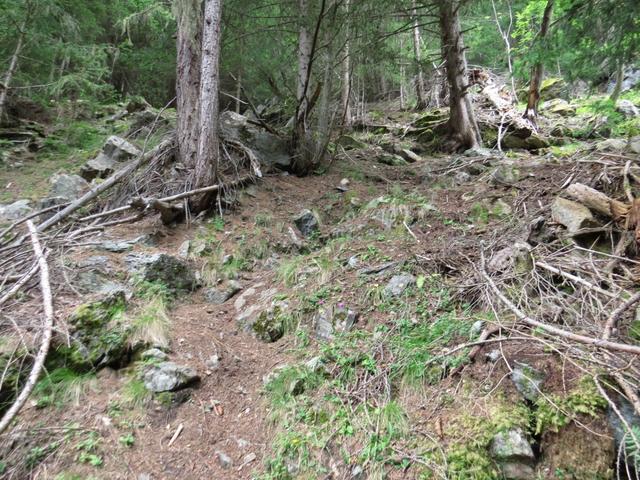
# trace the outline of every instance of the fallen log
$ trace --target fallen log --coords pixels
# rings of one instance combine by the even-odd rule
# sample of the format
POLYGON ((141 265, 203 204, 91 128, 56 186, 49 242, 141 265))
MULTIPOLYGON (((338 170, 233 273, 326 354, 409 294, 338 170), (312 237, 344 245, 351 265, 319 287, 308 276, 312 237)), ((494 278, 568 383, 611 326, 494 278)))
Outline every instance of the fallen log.
POLYGON ((588 208, 602 215, 618 220, 626 217, 631 207, 625 203, 611 198, 599 191, 580 183, 575 183, 566 188, 566 193, 576 201, 584 205, 588 208))

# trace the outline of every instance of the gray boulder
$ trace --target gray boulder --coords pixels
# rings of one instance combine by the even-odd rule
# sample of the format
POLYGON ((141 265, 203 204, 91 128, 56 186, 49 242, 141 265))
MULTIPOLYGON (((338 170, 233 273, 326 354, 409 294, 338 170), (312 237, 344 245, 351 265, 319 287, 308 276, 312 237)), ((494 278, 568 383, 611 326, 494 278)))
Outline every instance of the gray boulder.
POLYGON ((198 283, 194 274, 188 265, 183 261, 175 257, 161 253, 151 254, 137 253, 133 253, 125 256, 125 262, 131 274, 138 276, 144 281, 155 282, 159 282, 165 285, 170 289, 174 291, 190 291, 194 290, 198 287, 198 283))
POLYGON ((75 200, 84 194, 90 187, 86 180, 78 175, 62 174, 55 174, 50 180, 51 187, 50 188, 50 197, 61 197, 69 201, 75 200))
POLYGON ((384 289, 384 293, 389 296, 397 297, 401 295, 409 287, 415 285, 416 279, 413 275, 405 273, 404 274, 396 275, 392 277, 384 289))
POLYGON ((615 152, 619 152, 624 151, 627 147, 627 141, 623 139, 610 138, 597 143, 595 147, 597 151, 615 152))
POLYGON ((506 480, 531 480, 535 478, 535 473, 532 467, 535 457, 532 449, 524 433, 521 429, 517 428, 504 432, 498 433, 492 440, 490 448, 491 455, 499 464, 501 468, 503 476, 506 480))
POLYGON ((234 300, 234 307, 236 311, 236 321, 239 327, 248 333, 252 334, 257 338, 266 342, 274 342, 280 339, 284 335, 286 326, 285 321, 289 305, 283 301, 274 300, 278 290, 271 288, 266 288, 264 283, 259 282, 247 289, 234 300))
POLYGON ((310 210, 304 209, 294 220, 295 225, 304 237, 308 237, 319 230, 320 223, 315 213, 310 210))
POLYGON ((115 136, 111 136, 106 141, 101 151, 96 158, 88 161, 81 169, 81 176, 85 179, 89 181, 95 178, 105 178, 113 173, 118 169, 118 165, 126 162, 140 155, 141 151, 135 146, 120 137, 115 136))
POLYGON ((580 203, 559 197, 557 197, 551 207, 552 220, 556 223, 565 226, 568 232, 573 234, 585 228, 598 227, 598 223, 589 209, 580 203))
POLYGON ((629 119, 630 118, 634 118, 640 116, 640 110, 635 106, 633 102, 628 100, 624 99, 620 100, 616 103, 616 111, 622 114, 625 118, 629 119))
POLYGON ((0 222, 11 222, 20 219, 29 214, 32 213, 33 209, 31 206, 31 201, 26 199, 22 199, 15 202, 11 204, 5 205, 0 205, 0 222))
POLYGON ((635 136, 630 139, 629 142, 629 148, 631 152, 638 154, 640 154, 640 134, 639 136, 635 136))
POLYGON ((516 363, 511 374, 511 379, 514 383, 517 390, 526 400, 533 402, 537 399, 540 393, 540 387, 545 378, 544 374, 524 363, 516 363))
POLYGON ((144 371, 143 380, 145 387, 150 391, 156 393, 180 390, 193 384, 199 381, 199 377, 194 369, 190 367, 179 365, 173 362, 163 362, 156 365, 151 365, 144 371))
POLYGON ((232 140, 239 141, 253 150, 262 166, 267 167, 283 169, 287 169, 291 167, 291 160, 286 139, 277 136, 265 131, 258 127, 249 123, 248 118, 244 116, 231 111, 226 111, 221 114, 220 119, 220 130, 222 137, 228 140, 232 140))
POLYGON ((332 308, 321 308, 315 315, 313 319, 313 327, 316 337, 322 340, 329 341, 333 339, 336 334, 350 331, 357 321, 358 313, 339 305, 332 308))
POLYGON ((209 288, 204 291, 204 295, 207 302, 214 304, 223 304, 234 296, 243 289, 237 281, 231 280, 223 287, 219 287, 209 288))

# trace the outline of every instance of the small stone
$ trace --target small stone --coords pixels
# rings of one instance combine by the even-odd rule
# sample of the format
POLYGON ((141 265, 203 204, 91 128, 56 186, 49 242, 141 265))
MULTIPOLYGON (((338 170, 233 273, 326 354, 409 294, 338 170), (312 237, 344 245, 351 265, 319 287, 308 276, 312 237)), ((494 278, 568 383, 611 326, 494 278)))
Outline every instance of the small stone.
POLYGON ((633 118, 640 116, 640 110, 629 100, 623 99, 618 101, 616 104, 616 110, 621 113, 624 117, 628 119, 633 118))
POLYGON ((358 259, 357 255, 355 255, 348 258, 347 265, 351 268, 356 268, 359 263, 359 259, 358 259))
POLYGON ((463 155, 467 157, 483 157, 487 158, 492 156, 492 153, 490 149, 484 148, 472 148, 474 149, 469 149, 465 151, 464 151, 463 155))
POLYGON ((363 468, 359 465, 355 465, 351 470, 350 477, 351 480, 364 480, 364 472, 363 468))
POLYGON ((190 240, 185 240, 180 246, 178 250, 178 256, 183 259, 187 259, 189 255, 190 247, 191 243, 190 240))
POLYGON ((321 371, 324 370, 325 366, 325 362, 321 356, 316 356, 305 362, 305 367, 312 372, 316 373, 321 371))
POLYGON ((528 365, 523 363, 517 363, 513 369, 511 374, 511 378, 520 394, 527 400, 532 402, 536 400, 540 393, 540 386, 544 379, 544 375, 540 372, 534 369, 528 365))
POLYGON ((141 359, 146 360, 153 359, 163 361, 167 359, 168 358, 167 354, 163 351, 157 348, 151 348, 141 353, 141 359))
POLYGON ((238 448, 243 449, 247 448, 250 444, 250 442, 241 438, 236 439, 236 440, 238 448))
POLYGON ((487 353, 486 356, 487 360, 491 362, 491 363, 495 363, 496 362, 501 358, 502 354, 499 349, 494 349, 487 353))
POLYGON ((471 334, 475 336, 479 335, 482 331, 484 327, 485 323, 483 320, 482 320, 475 321, 470 330, 471 334))
POLYGON ((308 237, 318 231, 320 223, 318 217, 311 210, 305 209, 297 216, 294 220, 295 225, 304 237, 308 237))
POLYGON ((155 393, 173 391, 184 388, 198 381, 199 377, 194 369, 186 366, 179 365, 173 362, 164 362, 159 364, 148 367, 145 371, 143 378, 144 384, 147 389, 155 393))
POLYGON ((599 226, 592 213, 586 206, 574 201, 565 199, 561 197, 557 197, 551 207, 551 212, 553 221, 566 227, 569 233, 575 233, 583 229, 595 227, 599 226))
POLYGON ((340 182, 340 186, 345 187, 345 188, 349 186, 350 182, 351 181, 347 178, 342 178, 340 182))
POLYGON ((221 467, 225 469, 231 468, 233 466, 233 462, 231 458, 227 455, 221 451, 216 451, 216 454, 218 462, 221 467))
POLYGON ((7 205, 0 205, 0 222, 7 221, 7 222, 12 221, 18 220, 31 213, 33 210, 31 206, 31 200, 23 199, 7 205))
POLYGON ((493 437, 490 449, 492 457, 498 460, 510 460, 521 459, 533 461, 535 459, 533 451, 524 433, 521 429, 517 428, 511 430, 499 433, 493 437))
POLYGON ((120 241, 106 240, 99 246, 104 250, 114 253, 122 253, 131 250, 133 247, 133 243, 129 241, 120 241))
POLYGON ((183 261, 175 257, 161 253, 153 254, 143 254, 133 253, 125 256, 125 262, 130 272, 145 281, 162 283, 172 290, 177 291, 193 291, 198 285, 195 276, 187 264, 183 261))
POLYGON ((51 187, 49 196, 56 197, 60 197, 64 198, 68 201, 74 200, 82 196, 85 192, 89 190, 89 185, 85 179, 77 175, 61 174, 55 174, 50 180, 51 187))
POLYGON ((454 182, 459 185, 461 185, 470 182, 472 178, 470 174, 467 172, 463 170, 459 170, 454 176, 454 182))
POLYGON ((243 289, 237 281, 232 280, 227 283, 225 287, 221 288, 210 288, 205 290, 204 294, 205 298, 209 303, 216 304, 223 304, 234 296, 243 289))
POLYGON ((390 166, 403 166, 407 165, 407 161, 399 155, 393 154, 389 154, 385 153, 378 156, 377 159, 378 163, 390 166))
POLYGON ((220 365, 221 358, 217 355, 213 355, 209 357, 205 363, 206 366, 212 370, 213 370, 217 369, 220 365))
POLYGON ((391 296, 397 297, 401 295, 409 287, 415 285, 416 279, 413 275, 409 274, 399 274, 401 275, 396 275, 391 278, 384 290, 385 294, 391 296))
POLYGON ((254 452, 248 454, 243 457, 243 465, 245 465, 250 463, 256 460, 257 456, 254 452))
POLYGON ((623 139, 610 138, 596 144, 596 150, 599 151, 616 152, 620 152, 624 151, 627 147, 627 141, 623 139))

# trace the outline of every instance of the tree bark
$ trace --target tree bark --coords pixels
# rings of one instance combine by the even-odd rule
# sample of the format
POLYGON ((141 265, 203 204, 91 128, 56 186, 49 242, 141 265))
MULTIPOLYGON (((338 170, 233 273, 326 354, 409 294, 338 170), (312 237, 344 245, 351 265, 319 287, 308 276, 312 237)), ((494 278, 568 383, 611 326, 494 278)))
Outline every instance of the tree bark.
POLYGON ((448 122, 451 138, 456 148, 461 149, 469 149, 481 146, 481 139, 468 92, 469 87, 465 52, 458 12, 460 3, 447 0, 439 0, 439 16, 443 54, 446 65, 446 71, 450 94, 450 117, 448 122))
POLYGON ((20 54, 23 47, 26 33, 26 28, 30 14, 30 12, 28 11, 18 33, 18 38, 15 49, 10 61, 9 66, 0 84, 0 123, 4 117, 9 88, 17 67, 20 54))
POLYGON ((307 0, 299 0, 299 13, 300 19, 298 45, 298 63, 297 86, 297 98, 299 113, 306 113, 308 102, 307 98, 309 73, 312 45, 312 40, 306 22, 308 15, 308 5, 307 0))
POLYGON ((624 78, 624 66, 621 59, 617 61, 616 72, 615 85, 611 95, 609 99, 615 103, 618 99, 620 95, 624 78))
POLYGON ((202 42, 200 86, 200 96, 199 132, 197 158, 194 170, 193 188, 209 186, 216 181, 219 156, 218 119, 219 109, 219 73, 220 37, 222 0, 205 0, 204 19, 202 42))
MULTIPOLYGON (((529 120, 534 127, 536 126, 537 115, 540 98, 540 91, 542 79, 544 71, 544 66, 540 60, 533 66, 532 70, 529 90, 527 104, 523 117, 529 120)), ((544 11, 540 29, 538 36, 539 41, 544 41, 548 32, 551 20, 551 16, 553 8, 554 0, 548 0, 544 11)))
POLYGON ((416 94, 417 98, 416 107, 417 110, 424 110, 427 106, 424 82, 424 76, 421 61, 421 38, 417 11, 416 0, 413 0, 412 5, 413 27, 413 35, 414 57, 416 65, 416 94))
POLYGON ((188 167, 195 168, 198 152, 198 145, 200 106, 200 98, 201 53, 203 17, 202 8, 202 0, 174 0, 174 12, 177 19, 178 28, 177 41, 177 78, 176 87, 177 119, 178 159, 188 167))
POLYGON ((344 126, 350 126, 352 122, 351 104, 350 100, 351 92, 351 56, 350 33, 350 25, 349 20, 351 0, 345 0, 344 8, 347 17, 346 30, 346 38, 344 48, 342 66, 342 82, 341 95, 342 125, 344 126))
POLYGON ((308 0, 298 0, 299 13, 298 62, 297 89, 297 103, 294 121, 291 146, 293 157, 293 169, 295 173, 303 175, 309 172, 313 166, 314 156, 313 142, 308 139, 308 126, 307 121, 311 110, 321 90, 316 89, 313 96, 309 97, 313 58, 325 12, 326 0, 322 0, 313 34, 311 36, 307 23, 309 12, 308 0))

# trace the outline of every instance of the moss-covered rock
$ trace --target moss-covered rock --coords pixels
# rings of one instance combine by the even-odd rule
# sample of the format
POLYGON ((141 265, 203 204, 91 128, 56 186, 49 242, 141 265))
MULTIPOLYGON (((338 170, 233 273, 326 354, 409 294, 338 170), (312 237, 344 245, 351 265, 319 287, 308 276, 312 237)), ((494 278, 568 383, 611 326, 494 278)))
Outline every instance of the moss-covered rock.
POLYGON ((286 309, 286 305, 276 301, 273 306, 259 313, 255 321, 251 326, 251 329, 254 335, 259 339, 265 342, 274 342, 282 338, 285 332, 284 311, 286 309))
POLYGON ((192 291, 198 287, 198 283, 192 271, 187 263, 175 257, 161 253, 149 255, 134 253, 128 255, 125 260, 130 272, 145 281, 161 283, 174 292, 192 291))
POLYGON ((67 321, 70 326, 70 333, 69 344, 61 344, 55 351, 53 358, 75 369, 82 370, 107 366, 121 366, 125 364, 128 358, 130 351, 128 340, 131 330, 129 325, 125 322, 122 314, 125 308, 125 295, 121 292, 114 292, 102 300, 81 305, 73 313, 67 321))

